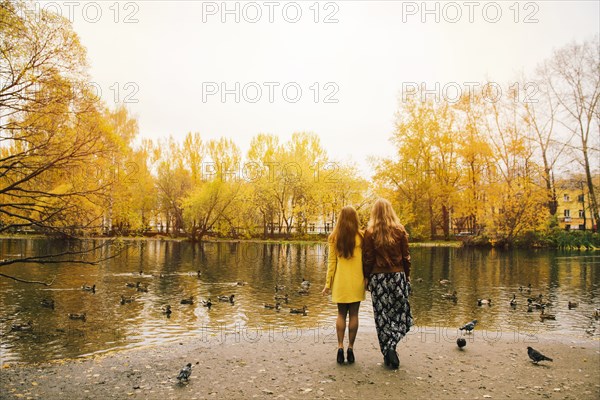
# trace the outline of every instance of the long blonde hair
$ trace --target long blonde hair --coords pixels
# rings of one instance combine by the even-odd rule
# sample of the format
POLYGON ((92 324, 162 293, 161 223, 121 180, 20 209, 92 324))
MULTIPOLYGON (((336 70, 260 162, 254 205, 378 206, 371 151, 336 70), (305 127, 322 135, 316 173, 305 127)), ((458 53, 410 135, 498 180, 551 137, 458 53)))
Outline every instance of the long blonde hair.
POLYGON ((374 204, 372 208, 371 215, 368 225, 368 230, 372 233, 375 245, 378 247, 385 247, 396 244, 396 239, 393 232, 399 230, 407 236, 408 234, 403 226, 400 222, 391 204, 387 199, 379 198, 374 204))
POLYGON ((349 258, 353 257, 354 251, 356 244, 356 236, 359 232, 359 223, 357 211, 351 206, 346 206, 340 211, 337 222, 329 238, 329 239, 335 246, 337 255, 341 257, 349 259, 349 258))

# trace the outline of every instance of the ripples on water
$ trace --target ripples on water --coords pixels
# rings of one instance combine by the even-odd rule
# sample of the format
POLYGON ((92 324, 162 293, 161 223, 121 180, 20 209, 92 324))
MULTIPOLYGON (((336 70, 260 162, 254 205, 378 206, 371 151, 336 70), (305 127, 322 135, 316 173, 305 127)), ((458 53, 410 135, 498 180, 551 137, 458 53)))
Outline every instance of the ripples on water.
MULTIPOLYGON (((297 328, 309 329, 317 338, 334 340, 336 306, 320 295, 326 272, 326 245, 318 244, 210 243, 202 245, 170 241, 131 241, 129 248, 117 257, 97 265, 68 264, 50 265, 15 265, 3 267, 3 272, 32 280, 56 280, 51 287, 19 283, 0 278, 0 324, 2 361, 37 361, 90 354, 116 349, 177 340, 185 335, 208 341, 226 341, 253 340, 262 335, 282 334, 293 341, 297 328), (284 285, 290 301, 279 311, 264 309, 264 303, 274 304, 275 284, 284 285), (34 328, 28 332, 11 331, 11 325, 31 321, 34 328), (313 282, 307 296, 298 293, 303 277, 313 282), (148 286, 148 293, 140 292, 124 284, 139 282, 148 286), (300 308, 307 305, 308 315, 289 314, 289 307, 300 308), (235 294, 235 304, 217 301, 217 297, 235 294), (86 321, 68 319, 68 313, 86 313, 86 321), (41 299, 54 299, 55 310, 42 307, 41 299), (96 284, 96 294, 80 290, 83 284, 96 284), (120 305, 120 295, 135 297, 133 303, 120 305), (171 304, 173 313, 169 319, 162 312, 162 306, 171 304), (194 296, 194 305, 180 304, 181 298, 194 296), (199 302, 210 298, 214 306, 209 310, 199 302)), ((420 327, 450 327, 449 334, 454 335, 457 327, 474 318, 479 320, 478 328, 497 331, 513 336, 549 332, 581 337, 600 337, 600 323, 592 318, 594 308, 600 307, 600 254, 583 252, 525 251, 509 251, 445 248, 413 248, 413 295, 411 300, 417 333, 420 327), (556 320, 540 322, 538 310, 527 314, 527 298, 541 294, 554 305, 547 311, 556 315, 556 320), (454 290, 458 292, 458 302, 444 300, 441 295, 454 290), (492 306, 477 306, 477 298, 492 298, 492 306), (518 306, 514 309, 508 305, 513 293, 517 295, 518 306), (567 301, 579 302, 578 308, 568 310, 567 301), (450 279, 450 284, 440 285, 439 279, 450 279), (526 291, 529 282, 532 286, 531 294, 526 291)), ((0 259, 61 251, 66 244, 45 240, 15 240, 1 240, 0 259)), ((370 298, 367 293, 367 300, 361 305, 360 320, 362 329, 374 328, 370 298)))

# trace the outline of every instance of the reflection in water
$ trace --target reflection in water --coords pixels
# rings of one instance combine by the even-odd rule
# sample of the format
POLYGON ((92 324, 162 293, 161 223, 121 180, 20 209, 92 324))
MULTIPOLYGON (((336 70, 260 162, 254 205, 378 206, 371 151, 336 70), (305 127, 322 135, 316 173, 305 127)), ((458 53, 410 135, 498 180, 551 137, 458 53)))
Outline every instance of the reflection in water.
MULTIPOLYGON (((3 272, 32 280, 56 280, 51 287, 19 283, 5 279, 0 280, 1 361, 38 361, 66 357, 73 357, 115 349, 173 340, 185 335, 204 340, 226 340, 241 334, 251 338, 274 329, 287 329, 292 337, 296 328, 305 328, 334 336, 336 306, 320 295, 326 271, 326 244, 225 243, 194 244, 171 241, 147 240, 130 242, 130 247, 116 258, 94 266, 64 263, 57 265, 13 265, 3 267, 3 272), (288 302, 280 300, 281 310, 267 309, 263 304, 275 304, 275 294, 288 297, 288 302), (308 295, 299 294, 303 278, 312 282, 308 295), (32 330, 10 330, 13 324, 25 324, 32 320, 32 330), (289 313, 291 308, 301 308, 305 305, 308 311, 307 315, 289 313), (86 321, 70 319, 68 313, 86 314, 86 321), (82 286, 96 284, 96 293, 82 290, 82 286), (234 296, 234 303, 219 300, 219 296, 234 296), (193 304, 181 304, 182 299, 193 297, 193 304), (165 314, 164 307, 171 305, 171 314, 165 314), (210 308, 202 304, 209 299, 213 302, 210 308), (276 293, 275 285, 286 287, 276 293), (54 310, 47 305, 54 301, 54 310)), ((412 252, 413 266, 413 289, 412 306, 417 326, 446 326, 454 329, 473 319, 479 320, 477 328, 522 334, 552 331, 578 336, 600 335, 600 323, 592 318, 594 308, 600 307, 600 256, 593 253, 571 253, 548 251, 508 251, 444 248, 413 248, 412 252), (527 313, 527 297, 536 297, 541 293, 545 302, 553 303, 548 311, 557 316, 555 321, 540 321, 539 310, 527 313), (457 302, 444 299, 442 294, 457 292, 457 302), (492 305, 478 306, 478 299, 492 299, 492 305), (579 302, 579 307, 569 310, 567 306, 568 301, 579 302), (509 307, 513 293, 518 301, 515 308, 509 307), (451 281, 445 285, 438 283, 442 278, 451 281)), ((63 251, 73 244, 49 240, 14 240, 0 240, 0 258, 19 257, 63 251)), ((371 303, 369 295, 361 307, 360 322, 363 328, 373 328, 371 303)))

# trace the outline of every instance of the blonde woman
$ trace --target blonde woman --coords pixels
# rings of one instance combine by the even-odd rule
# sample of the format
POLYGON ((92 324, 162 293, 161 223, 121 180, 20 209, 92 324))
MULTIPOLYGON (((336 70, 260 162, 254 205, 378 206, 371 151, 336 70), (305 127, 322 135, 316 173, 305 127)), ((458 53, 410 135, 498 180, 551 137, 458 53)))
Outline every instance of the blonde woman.
POLYGON ((349 342, 347 352, 347 360, 349 364, 354 363, 355 359, 353 348, 359 325, 358 314, 360 304, 365 298, 365 290, 362 261, 362 234, 359 230, 359 224, 357 212, 353 207, 347 206, 342 209, 339 215, 337 223, 328 241, 329 252, 328 257, 328 267, 325 286, 322 292, 323 296, 332 293, 332 301, 337 303, 338 313, 336 323, 336 329, 338 341, 337 361, 340 365, 344 363, 344 338, 346 327, 346 319, 349 314, 348 329, 349 342))
POLYGON ((411 265, 408 244, 408 234, 395 213, 390 202, 384 199, 378 199, 373 206, 369 223, 364 235, 363 250, 363 269, 364 275, 368 280, 368 289, 371 293, 376 327, 380 348, 383 355, 385 365, 397 370, 399 361, 396 351, 396 346, 409 330, 413 322, 408 296, 410 292, 410 271, 411 265))

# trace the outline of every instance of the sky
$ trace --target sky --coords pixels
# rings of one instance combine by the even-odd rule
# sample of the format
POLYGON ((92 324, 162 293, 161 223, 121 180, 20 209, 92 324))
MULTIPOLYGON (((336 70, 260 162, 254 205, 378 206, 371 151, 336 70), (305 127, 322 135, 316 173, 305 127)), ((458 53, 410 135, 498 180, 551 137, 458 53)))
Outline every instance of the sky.
POLYGON ((124 102, 139 120, 140 137, 156 139, 172 136, 181 139, 189 132, 199 132, 204 139, 232 137, 245 154, 252 137, 259 133, 276 134, 284 142, 296 131, 316 132, 329 156, 337 160, 356 162, 365 176, 369 175, 368 158, 394 154, 390 141, 403 88, 424 83, 433 94, 455 94, 443 88, 468 90, 468 86, 493 81, 503 85, 513 83, 524 73, 529 74, 556 49, 572 41, 584 41, 600 31, 600 1, 476 1, 472 2, 350 1, 272 1, 238 2, 184 1, 36 2, 36 7, 58 11, 71 20, 88 52, 91 78, 106 103, 124 102))

